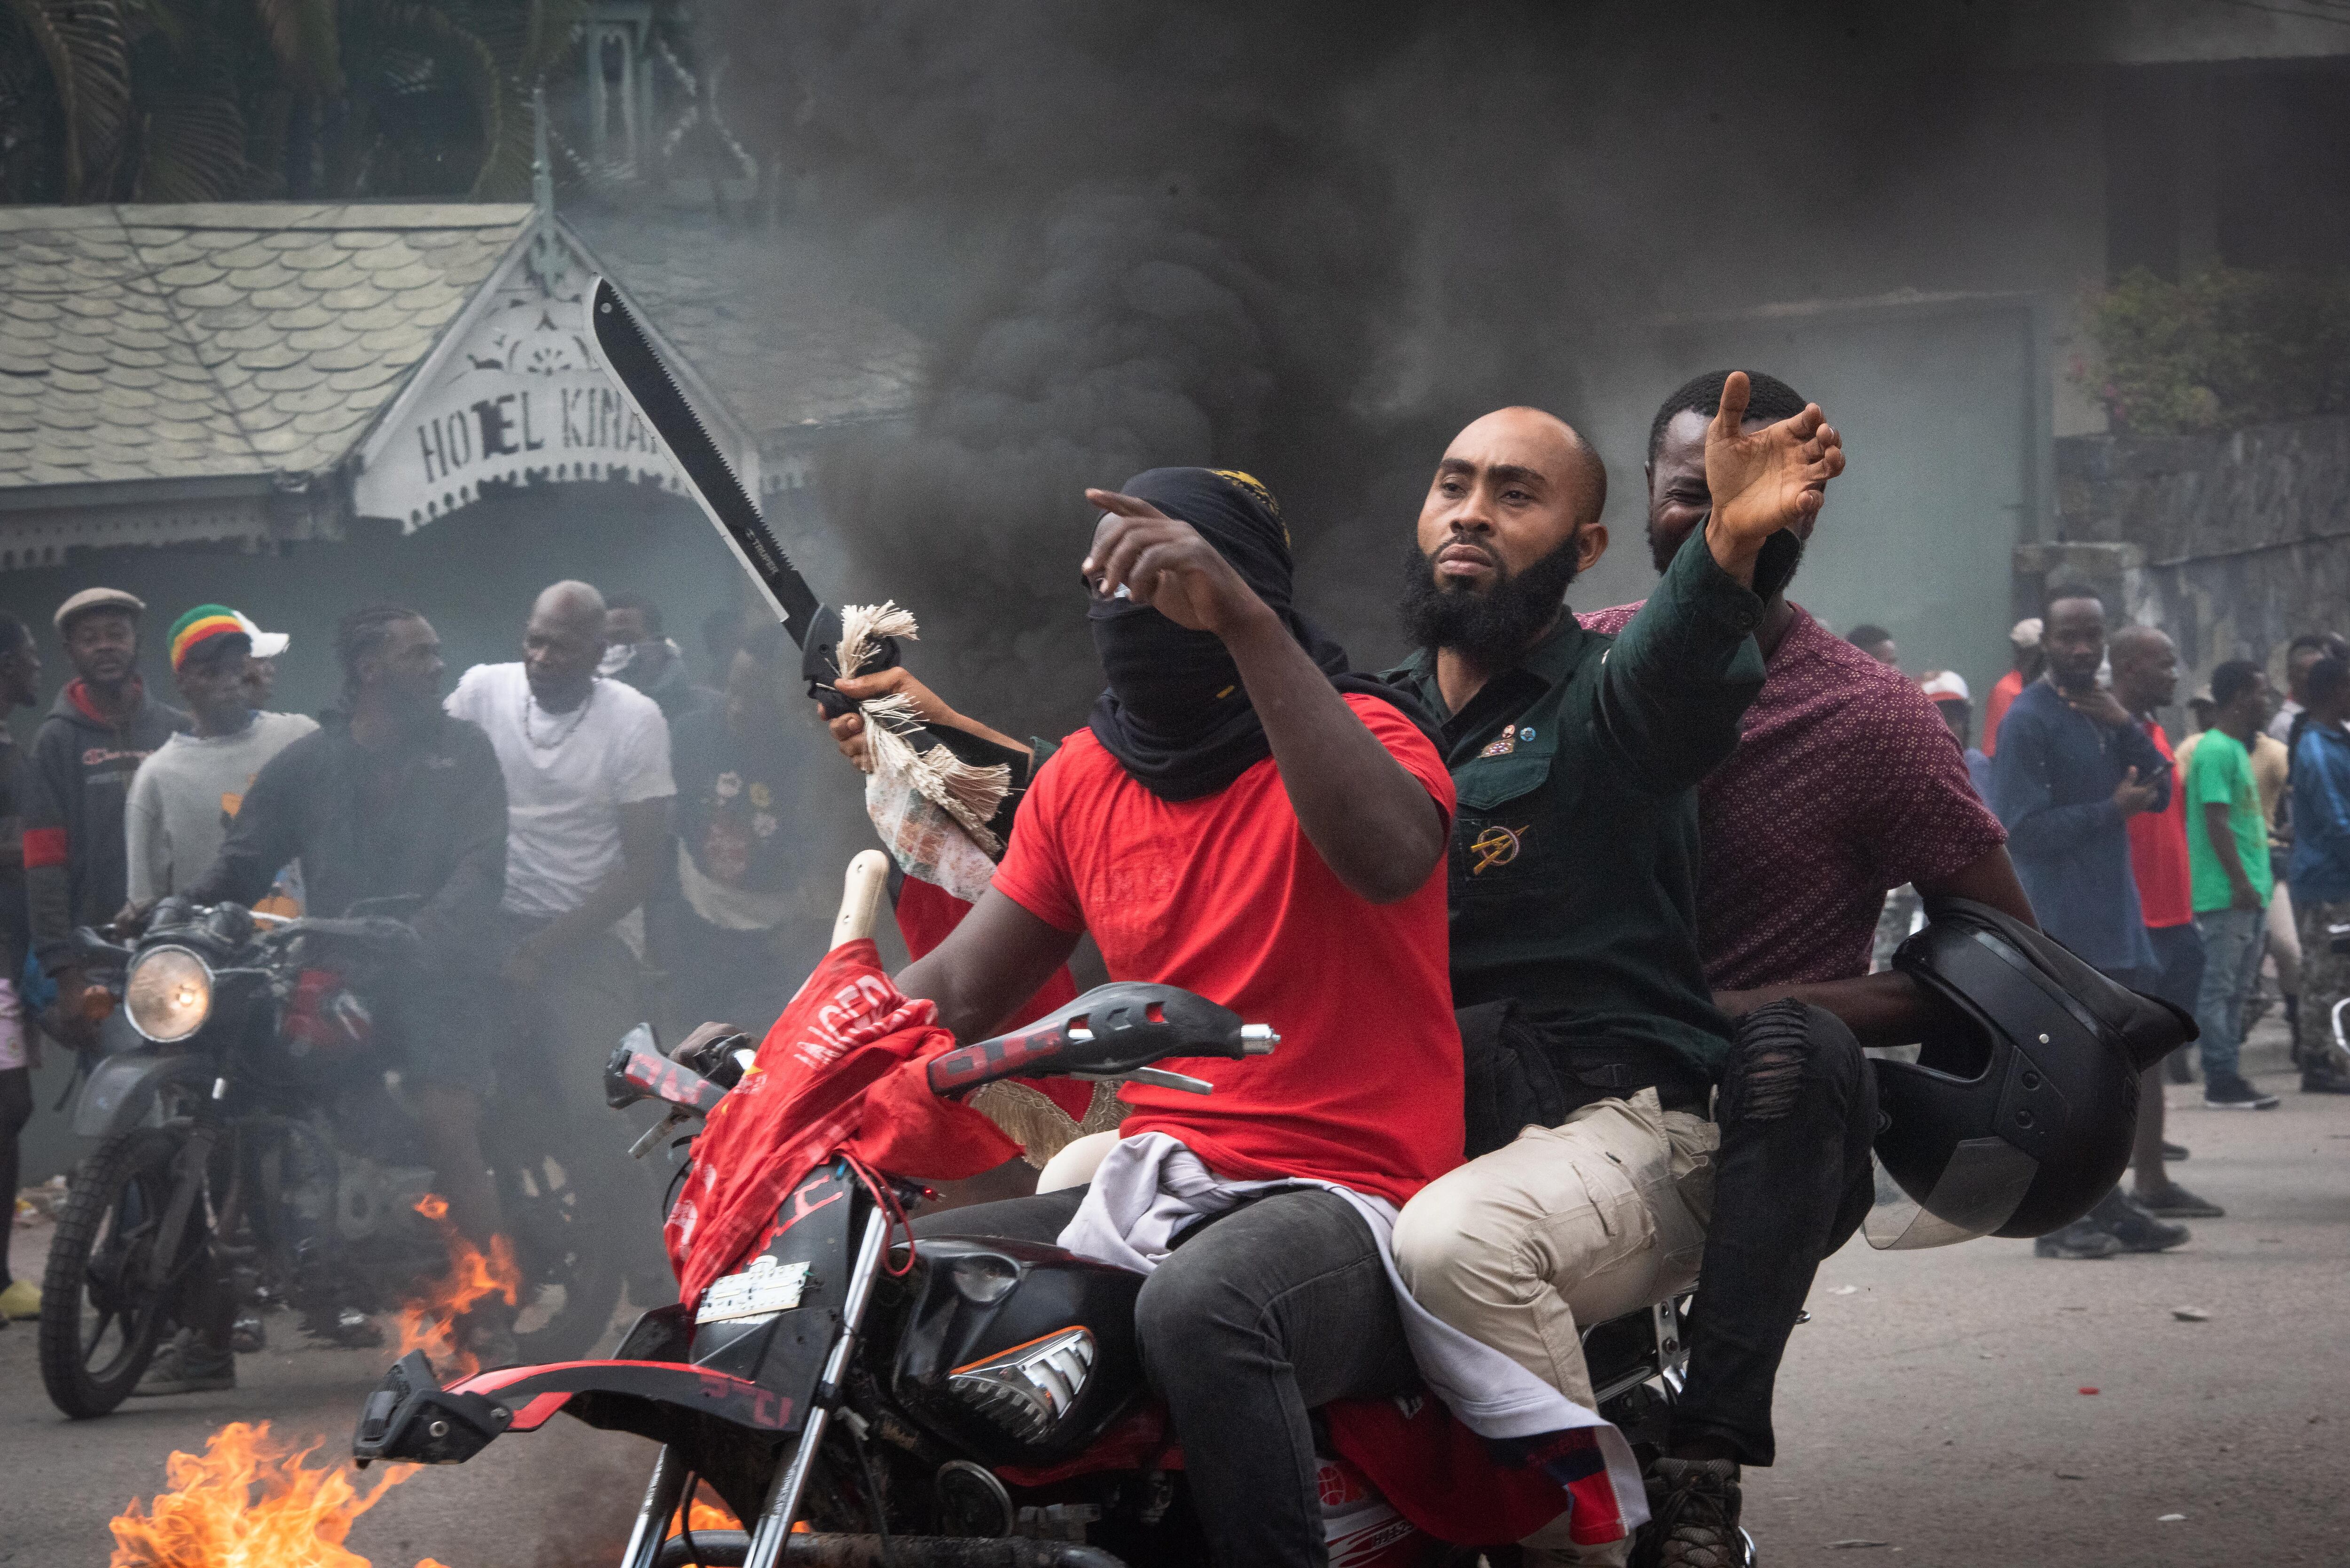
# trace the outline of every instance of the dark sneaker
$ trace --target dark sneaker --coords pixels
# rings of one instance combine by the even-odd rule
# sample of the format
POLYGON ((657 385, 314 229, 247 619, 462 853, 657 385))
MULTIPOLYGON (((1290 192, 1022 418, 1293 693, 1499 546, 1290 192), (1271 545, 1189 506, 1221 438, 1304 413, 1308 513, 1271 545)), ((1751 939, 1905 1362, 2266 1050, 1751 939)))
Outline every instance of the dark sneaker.
POLYGON ((1638 1533, 1631 1559, 1632 1568, 1741 1568, 1749 1561, 1739 1523, 1742 1498, 1738 1463, 1729 1459, 1685 1460, 1660 1458, 1650 1465, 1645 1480, 1651 1519, 1638 1533))
POLYGON ((265 1324, 258 1314, 247 1312, 238 1314, 232 1329, 231 1350, 239 1354, 255 1354, 265 1350, 267 1342, 265 1324))
POLYGON ((2134 1203, 2117 1187, 2093 1210, 2088 1218, 2117 1239, 2125 1251, 2136 1252, 2158 1252, 2182 1244, 2191 1237, 2188 1227, 2161 1220, 2134 1203))
POLYGON ((2148 1214, 2172 1219, 2188 1218, 2221 1218, 2225 1212, 2221 1207, 2193 1193, 2178 1183, 2167 1181, 2163 1187, 2152 1195, 2134 1194, 2131 1201, 2148 1214))
POLYGON ((2280 1103, 2279 1096, 2262 1093, 2241 1076, 2207 1082, 2203 1102, 2206 1108, 2237 1110, 2264 1110, 2275 1108, 2280 1103))
POLYGON ((184 1333, 158 1352, 130 1397, 161 1397, 234 1389, 236 1386, 234 1357, 233 1352, 207 1348, 184 1333))
POLYGON ((2190 1158, 2190 1151, 2183 1146, 2165 1141, 2162 1145, 2162 1159, 2167 1162, 2180 1162, 2190 1158))
POLYGON ((2056 1231, 2037 1238, 2034 1242, 2035 1257, 2085 1260, 2107 1258, 2127 1250, 2119 1239, 2090 1219, 2085 1219, 2056 1231))
POLYGON ((2307 1068, 2302 1074, 2300 1086, 2302 1092, 2323 1094, 2350 1094, 2350 1075, 2329 1064, 2307 1068))

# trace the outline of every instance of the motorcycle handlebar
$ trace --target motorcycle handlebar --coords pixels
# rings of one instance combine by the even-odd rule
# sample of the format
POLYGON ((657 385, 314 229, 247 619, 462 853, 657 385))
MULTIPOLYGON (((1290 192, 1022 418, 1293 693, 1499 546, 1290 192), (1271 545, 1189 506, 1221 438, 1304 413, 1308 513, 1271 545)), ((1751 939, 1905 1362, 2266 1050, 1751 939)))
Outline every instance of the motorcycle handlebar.
POLYGON ((409 948, 421 947, 421 940, 412 927, 401 920, 385 917, 369 916, 354 918, 300 918, 286 921, 262 933, 264 940, 284 944, 298 938, 308 937, 351 940, 409 948))
POLYGON ((93 927, 77 927, 73 934, 73 947, 77 957, 86 962, 97 962, 114 967, 127 966, 133 955, 133 950, 130 945, 109 941, 93 927))
POLYGON ((1120 981, 1096 988, 1062 1009, 1021 1031, 943 1053, 930 1063, 927 1075, 933 1094, 962 1094, 1004 1077, 1065 1075, 1084 1079, 1132 1078, 1205 1095, 1212 1086, 1201 1080, 1160 1070, 1150 1064, 1169 1058, 1211 1056, 1236 1059, 1271 1054, 1280 1039, 1267 1025, 1244 1023, 1238 1014, 1192 992, 1162 984, 1120 981))

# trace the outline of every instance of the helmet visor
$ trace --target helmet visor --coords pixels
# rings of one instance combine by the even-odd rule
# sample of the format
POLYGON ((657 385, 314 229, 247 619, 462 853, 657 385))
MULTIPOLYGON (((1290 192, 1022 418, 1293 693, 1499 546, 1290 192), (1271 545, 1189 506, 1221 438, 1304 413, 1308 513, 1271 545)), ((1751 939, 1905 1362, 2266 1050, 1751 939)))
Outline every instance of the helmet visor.
POLYGON ((1878 1251, 1914 1250, 1948 1245, 1994 1232, 2006 1224, 2021 1204, 2038 1172, 2040 1162, 2002 1137, 1982 1137, 1960 1141, 1921 1199, 1901 1182, 1902 1198, 1873 1207, 1862 1227, 1870 1246, 1878 1251))

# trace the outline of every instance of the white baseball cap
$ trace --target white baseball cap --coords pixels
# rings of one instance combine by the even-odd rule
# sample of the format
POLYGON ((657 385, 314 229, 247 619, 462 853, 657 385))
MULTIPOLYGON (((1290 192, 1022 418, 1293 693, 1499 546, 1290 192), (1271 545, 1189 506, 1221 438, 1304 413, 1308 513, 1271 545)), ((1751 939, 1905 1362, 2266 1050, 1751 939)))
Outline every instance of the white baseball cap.
POLYGON ((263 631, 241 612, 232 612, 250 640, 252 658, 271 659, 284 652, 290 643, 290 634, 263 631))
POLYGON ((1970 690, 1962 676, 1951 670, 1929 673, 1921 681, 1921 691, 1930 699, 1949 698, 1962 701, 1970 701, 1970 690))

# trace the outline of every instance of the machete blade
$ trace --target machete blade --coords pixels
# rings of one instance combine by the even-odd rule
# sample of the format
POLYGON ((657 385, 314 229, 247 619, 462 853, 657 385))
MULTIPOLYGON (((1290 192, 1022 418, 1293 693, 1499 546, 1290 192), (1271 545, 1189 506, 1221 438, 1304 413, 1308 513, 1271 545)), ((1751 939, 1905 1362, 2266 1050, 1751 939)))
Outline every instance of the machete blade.
POLYGON ((636 411, 657 432, 680 464, 690 493, 764 593, 795 644, 805 645, 819 601, 779 545, 750 496, 608 279, 597 277, 587 294, 588 327, 607 372, 636 411))

